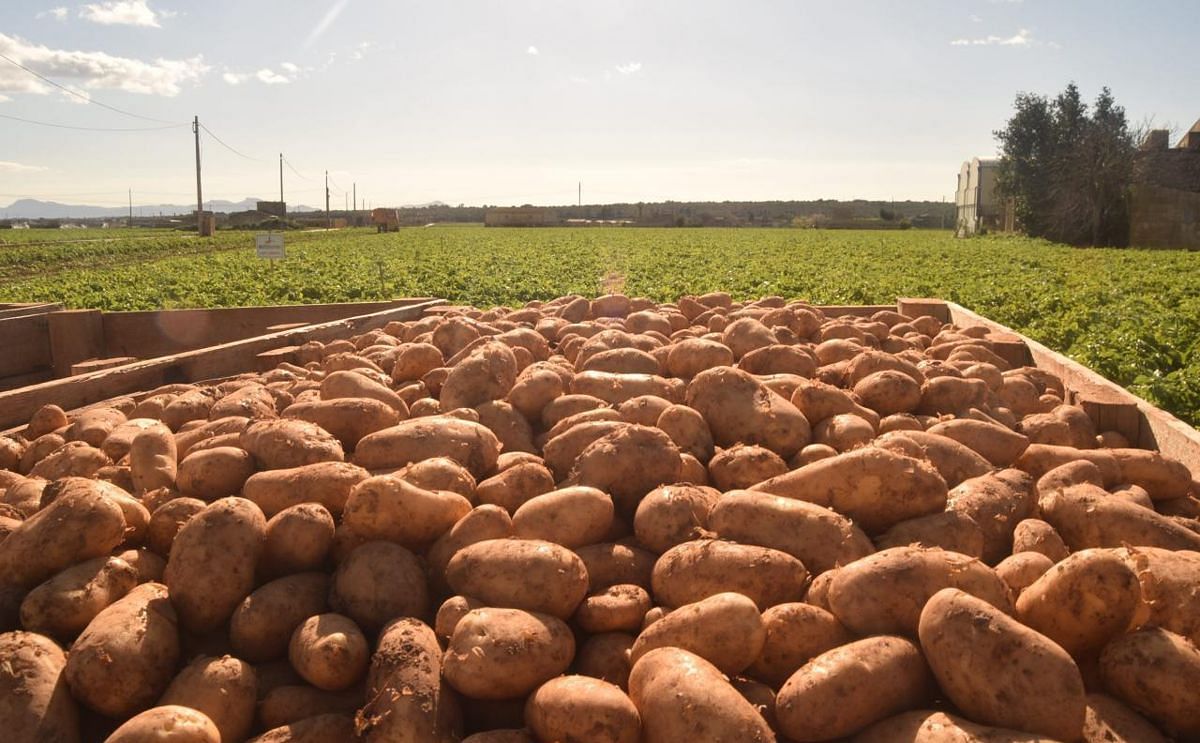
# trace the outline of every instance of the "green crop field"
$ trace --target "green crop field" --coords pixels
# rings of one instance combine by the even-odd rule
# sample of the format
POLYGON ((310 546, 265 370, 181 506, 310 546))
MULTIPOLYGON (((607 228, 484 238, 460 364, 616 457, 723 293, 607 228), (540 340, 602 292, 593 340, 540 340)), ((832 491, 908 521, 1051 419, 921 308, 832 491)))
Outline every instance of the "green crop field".
POLYGON ((662 301, 721 288, 741 298, 775 295, 833 304, 890 303, 898 296, 937 297, 955 301, 1058 349, 1194 424, 1200 420, 1200 253, 1135 250, 1079 250, 1016 237, 957 240, 942 232, 595 228, 500 229, 440 226, 379 235, 367 230, 287 234, 288 258, 273 265, 256 258, 250 233, 222 233, 211 241, 175 234, 89 243, 0 247, 0 301, 54 301, 109 310, 371 300, 402 296, 435 296, 474 305, 512 304, 569 293, 593 295, 609 287, 662 301))

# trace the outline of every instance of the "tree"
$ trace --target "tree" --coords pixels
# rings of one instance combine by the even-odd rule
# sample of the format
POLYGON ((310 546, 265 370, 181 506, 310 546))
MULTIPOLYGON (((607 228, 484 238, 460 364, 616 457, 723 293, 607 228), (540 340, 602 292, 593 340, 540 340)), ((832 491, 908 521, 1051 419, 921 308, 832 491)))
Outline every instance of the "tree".
POLYGON ((1000 195, 1013 198, 1017 218, 1028 234, 1074 244, 1123 245, 1128 237, 1127 196, 1132 175, 1135 144, 1122 107, 1117 106, 1108 88, 1103 88, 1090 113, 1073 82, 1052 101, 1041 95, 1022 93, 1016 96, 1015 112, 1004 129, 994 132, 1003 150, 997 179, 1000 195))

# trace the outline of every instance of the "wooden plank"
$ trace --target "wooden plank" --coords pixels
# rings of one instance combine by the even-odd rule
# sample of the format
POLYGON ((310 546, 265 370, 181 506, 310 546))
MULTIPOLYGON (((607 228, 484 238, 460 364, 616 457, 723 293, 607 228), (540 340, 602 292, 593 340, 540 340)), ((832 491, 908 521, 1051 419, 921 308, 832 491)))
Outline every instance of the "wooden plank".
POLYGON ((931 316, 945 323, 951 321, 949 304, 943 300, 930 298, 897 298, 897 311, 903 315, 914 318, 924 316, 931 316))
POLYGON ((0 378, 22 375, 42 371, 49 368, 52 363, 47 314, 37 314, 23 317, 17 317, 0 320, 0 369, 0 378))
POLYGON ((15 376, 7 377, 0 379, 0 391, 17 389, 49 380, 54 379, 54 373, 48 368, 43 370, 15 376))
MULTIPOLYGON (((1182 421, 1075 361, 1031 339, 1022 336, 1036 366, 1057 375, 1069 390, 1073 399, 1090 415, 1100 431, 1115 430, 1126 436, 1134 446, 1157 450, 1184 463, 1192 472, 1194 478, 1200 479, 1200 433, 1182 421)), ((961 326, 983 326, 997 332, 1014 333, 1011 329, 953 303, 947 303, 953 322, 961 326)))
POLYGON ((861 305, 857 306, 847 305, 823 305, 818 307, 827 317, 841 317, 845 316, 864 317, 869 317, 880 311, 897 311, 897 305, 861 305))
POLYGON ((125 365, 138 361, 137 357, 113 357, 115 358, 94 359, 83 361, 72 365, 70 371, 70 375, 74 376, 125 365))
POLYGON ((0 309, 0 319, 5 319, 35 315, 46 314, 64 309, 61 304, 47 303, 38 303, 34 304, 23 304, 3 305, 4 309, 0 309))
POLYGON ((282 362, 296 363, 298 355, 299 346, 291 345, 262 352, 256 355, 256 370, 260 372, 268 371, 275 368, 282 362))
MULTIPOLYGON (((106 352, 104 341, 103 322, 103 313, 98 310, 68 310, 48 315, 50 344, 54 371, 57 376, 66 377, 72 375, 72 368, 75 364, 91 359, 114 356, 106 352)), ((131 354, 118 354, 125 357, 131 354)))
POLYGON ((421 317, 427 308, 440 304, 443 300, 429 300, 424 302, 363 315, 240 340, 211 347, 158 358, 0 393, 0 427, 9 428, 23 425, 43 404, 54 403, 68 410, 165 384, 228 377, 254 369, 257 354, 286 345, 299 345, 312 340, 327 341, 352 335, 383 326, 393 320, 412 320, 421 317))

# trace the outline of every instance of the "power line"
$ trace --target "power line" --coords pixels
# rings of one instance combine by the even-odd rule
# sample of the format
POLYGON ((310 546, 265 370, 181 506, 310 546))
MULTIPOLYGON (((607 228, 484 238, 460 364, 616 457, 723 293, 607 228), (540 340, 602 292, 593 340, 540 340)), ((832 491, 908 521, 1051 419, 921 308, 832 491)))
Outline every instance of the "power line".
POLYGON ((294 174, 303 180, 307 181, 314 182, 312 179, 302 174, 292 165, 288 159, 284 155, 283 161, 294 174))
POLYGON ((223 141, 203 124, 200 124, 200 128, 221 145, 234 154, 240 157, 250 161, 265 163, 269 161, 249 156, 237 150, 223 141))
POLYGON ((4 54, 0 54, 1 58, 39 79, 76 97, 87 102, 118 113, 139 119, 166 124, 173 123, 165 120, 144 116, 103 103, 52 80, 25 66, 4 54))
POLYGON ((185 127, 187 123, 170 124, 162 126, 133 128, 110 128, 77 126, 34 120, 0 113, 0 118, 31 124, 56 128, 83 131, 110 132, 136 132, 155 131, 185 127))

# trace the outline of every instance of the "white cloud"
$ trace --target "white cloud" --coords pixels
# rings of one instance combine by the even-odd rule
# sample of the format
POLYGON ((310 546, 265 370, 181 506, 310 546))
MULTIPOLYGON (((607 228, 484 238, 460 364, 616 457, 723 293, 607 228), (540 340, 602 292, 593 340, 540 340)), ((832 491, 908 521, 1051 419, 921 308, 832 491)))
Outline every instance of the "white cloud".
POLYGON ((39 19, 47 18, 48 17, 58 21, 65 21, 69 13, 69 9, 65 7, 58 7, 37 13, 35 17, 39 19))
POLYGON ((255 74, 255 78, 261 82, 268 85, 287 84, 291 82, 291 78, 276 72, 268 68, 259 69, 255 74))
POLYGON ((1044 45, 1057 48, 1058 45, 1052 42, 1048 43, 1035 40, 1028 29, 1020 29, 1015 35, 1007 37, 992 35, 980 38, 961 38, 953 40, 949 43, 954 46, 991 46, 995 45, 1003 46, 1027 47, 1044 45))
POLYGON ((226 72, 222 74, 222 78, 228 85, 238 85, 247 81, 251 75, 244 73, 226 72))
POLYGON ((300 71, 300 67, 290 62, 284 62, 280 64, 280 68, 287 72, 292 74, 296 74, 300 71))
POLYGON ((629 63, 616 66, 617 71, 624 75, 631 75, 639 72, 642 68, 642 64, 639 62, 629 62, 629 63))
POLYGON ((540 52, 536 46, 531 45, 527 48, 526 52, 528 55, 535 56, 539 55, 540 52))
MULTIPOLYGON (((180 93, 184 85, 198 82, 210 69, 199 55, 185 59, 163 59, 145 60, 115 56, 102 52, 54 49, 0 33, 0 52, 29 68, 48 77, 69 80, 67 84, 86 89, 111 89, 142 94, 172 97, 180 93)), ((47 94, 54 89, 14 66, 5 64, 0 70, 0 92, 47 94)))
POLYGON ((317 23, 309 34, 304 43, 305 47, 309 46, 325 33, 343 11, 344 11, 350 0, 336 0, 326 13, 317 23))
POLYGON ((979 15, 975 14, 970 14, 969 19, 974 23, 981 23, 983 19, 979 15))
POLYGON ((108 25, 129 25, 156 28, 160 27, 159 20, 171 17, 174 13, 166 11, 157 11, 149 7, 149 0, 106 0, 102 2, 85 4, 80 11, 80 17, 99 24, 108 25))
POLYGON ((7 173, 21 173, 47 171, 49 167, 30 165, 6 161, 0 161, 0 172, 7 173))
POLYGON ((354 49, 350 54, 350 58, 355 61, 364 59, 370 53, 378 49, 379 45, 375 42, 371 41, 363 41, 356 45, 354 49))

